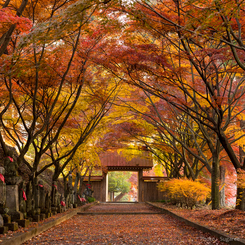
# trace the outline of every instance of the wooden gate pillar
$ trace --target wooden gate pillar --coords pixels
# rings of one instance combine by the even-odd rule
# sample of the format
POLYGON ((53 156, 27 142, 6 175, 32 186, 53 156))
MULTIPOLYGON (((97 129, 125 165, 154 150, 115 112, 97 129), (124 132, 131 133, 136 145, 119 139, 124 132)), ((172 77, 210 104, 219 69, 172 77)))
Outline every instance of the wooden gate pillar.
POLYGON ((106 202, 108 198, 108 174, 103 172, 103 178, 101 182, 100 181, 101 185, 101 200, 98 201, 106 202))
POLYGON ((144 191, 144 187, 143 174, 143 170, 139 170, 138 173, 138 202, 144 202, 144 195, 145 195, 144 191))

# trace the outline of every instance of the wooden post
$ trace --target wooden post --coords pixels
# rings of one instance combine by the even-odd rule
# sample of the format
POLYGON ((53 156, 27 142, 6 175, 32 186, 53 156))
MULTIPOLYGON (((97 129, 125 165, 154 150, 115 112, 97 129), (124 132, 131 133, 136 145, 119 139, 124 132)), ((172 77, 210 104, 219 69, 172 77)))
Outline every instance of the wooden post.
POLYGON ((138 202, 144 202, 144 182, 142 176, 143 178, 143 170, 139 170, 138 173, 138 202))
POLYGON ((101 193, 101 200, 98 201, 107 202, 108 200, 108 174, 104 172, 103 173, 103 178, 100 183, 101 193))

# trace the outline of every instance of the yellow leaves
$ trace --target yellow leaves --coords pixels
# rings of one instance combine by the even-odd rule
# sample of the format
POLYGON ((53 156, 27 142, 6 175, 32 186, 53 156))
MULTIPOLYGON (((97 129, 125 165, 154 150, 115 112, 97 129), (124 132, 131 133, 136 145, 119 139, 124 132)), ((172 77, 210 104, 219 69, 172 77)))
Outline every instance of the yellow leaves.
POLYGON ((237 187, 240 188, 245 188, 245 170, 239 169, 238 168, 237 175, 237 187))
MULTIPOLYGON (((239 113, 237 116, 238 120, 245 121, 245 113, 239 113)), ((234 113, 235 113, 240 111, 235 111, 235 110, 234 108, 234 113)))
POLYGON ((126 161, 129 161, 136 157, 136 156, 140 156, 138 157, 142 156, 142 151, 137 148, 139 147, 132 144, 128 146, 130 147, 128 148, 118 149, 117 151, 119 155, 121 153, 123 157, 124 157, 128 160, 126 161))
POLYGON ((243 129, 239 126, 241 125, 233 125, 235 124, 231 125, 227 128, 226 132, 225 132, 227 136, 232 137, 236 140, 236 144, 242 147, 243 149, 245 145, 245 141, 244 137, 245 135, 243 129))
POLYGON ((98 150, 100 150, 93 145, 88 144, 84 144, 82 145, 81 145, 75 155, 75 156, 72 161, 74 163, 79 163, 81 160, 82 158, 85 162, 85 165, 88 166, 100 166, 100 160, 98 154, 98 150))
POLYGON ((162 166, 164 165, 159 164, 155 164, 153 168, 155 175, 155 176, 159 176, 164 177, 163 171, 165 171, 164 167, 162 166))
POLYGON ((204 200, 210 193, 210 188, 207 187, 203 184, 197 181, 193 181, 188 179, 173 179, 171 180, 166 182, 162 182, 158 184, 158 187, 160 191, 166 192, 166 193, 172 201, 174 201, 178 203, 184 204, 191 207, 195 205, 196 203, 204 200))
POLYGON ((135 110, 142 112, 140 113, 145 113, 149 111, 149 110, 150 109, 145 106, 143 106, 137 103, 132 102, 128 102, 127 105, 133 108, 135 109, 133 110, 137 109, 135 110))
POLYGON ((150 96, 150 98, 146 98, 146 103, 149 104, 147 103, 151 104, 154 103, 154 104, 160 101, 160 98, 155 96, 150 96))

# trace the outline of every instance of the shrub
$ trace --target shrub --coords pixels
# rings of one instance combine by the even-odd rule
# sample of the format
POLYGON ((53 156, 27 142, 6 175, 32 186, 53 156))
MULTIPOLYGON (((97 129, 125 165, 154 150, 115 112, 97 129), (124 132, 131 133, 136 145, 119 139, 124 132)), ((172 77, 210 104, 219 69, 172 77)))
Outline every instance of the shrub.
POLYGON ((87 201, 90 203, 95 201, 95 198, 93 197, 87 197, 87 201))
POLYGON ((159 183, 158 186, 159 190, 165 192, 168 197, 174 205, 180 202, 181 206, 186 205, 186 206, 191 208, 192 209, 197 203, 202 201, 205 200, 210 193, 210 188, 203 184, 198 181, 194 181, 184 178, 186 179, 173 179, 169 181, 159 183))
POLYGON ((160 200, 156 202, 166 203, 169 203, 171 201, 169 200, 160 200))

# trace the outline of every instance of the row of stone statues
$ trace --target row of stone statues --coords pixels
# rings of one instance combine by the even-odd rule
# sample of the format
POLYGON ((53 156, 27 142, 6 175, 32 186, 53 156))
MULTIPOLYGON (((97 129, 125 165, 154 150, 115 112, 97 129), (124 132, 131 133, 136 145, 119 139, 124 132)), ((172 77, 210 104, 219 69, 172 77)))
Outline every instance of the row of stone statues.
MULTIPOLYGON (((17 230, 18 225, 27 226, 30 221, 38 222, 55 214, 66 211, 69 208, 77 207, 77 205, 81 205, 86 201, 84 197, 87 196, 92 195, 91 187, 85 188, 85 193, 80 198, 78 195, 73 189, 72 182, 72 175, 70 174, 66 189, 64 195, 59 193, 57 189, 57 183, 55 180, 52 184, 52 188, 51 192, 44 188, 44 184, 42 180, 37 181, 36 179, 25 184, 15 171, 13 166, 8 166, 7 171, 2 167, 0 167, 0 234, 5 233, 8 229, 13 230, 17 230)), ((11 159, 7 160, 9 164, 13 163, 11 159)))

